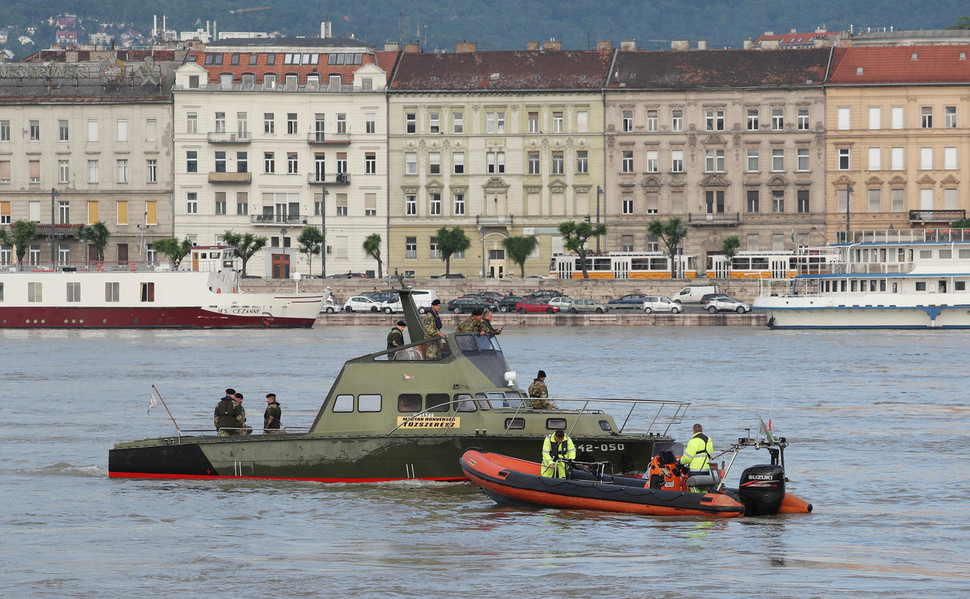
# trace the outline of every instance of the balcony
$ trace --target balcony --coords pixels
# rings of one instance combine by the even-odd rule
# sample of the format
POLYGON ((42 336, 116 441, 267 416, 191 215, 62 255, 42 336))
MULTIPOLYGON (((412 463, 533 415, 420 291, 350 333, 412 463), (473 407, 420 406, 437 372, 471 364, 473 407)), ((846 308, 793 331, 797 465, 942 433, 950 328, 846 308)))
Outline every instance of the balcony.
POLYGON ((966 210, 911 210, 909 217, 910 223, 939 223, 948 224, 966 218, 966 210))
POLYGON ((251 222, 253 225, 264 226, 299 225, 307 225, 307 217, 298 215, 292 216, 276 214, 270 215, 251 215, 251 222))
POLYGON ((232 133, 226 132, 209 132, 207 135, 208 142, 215 144, 251 144, 251 137, 249 131, 245 132, 236 132, 232 133))
POLYGON ((251 173, 247 172, 240 173, 234 172, 208 172, 208 182, 220 184, 233 183, 239 183, 250 184, 252 178, 251 173))
MULTIPOLYGON (((76 238, 80 230, 85 225, 79 224, 53 224, 54 237, 62 239, 71 237, 76 238)), ((49 238, 51 235, 52 224, 37 223, 36 235, 40 238, 49 238)))
POLYGON ((513 223, 513 214, 507 215, 476 215, 476 226, 511 226, 513 223))
POLYGON ((313 132, 307 135, 307 143, 313 146, 343 146, 350 145, 351 142, 349 133, 345 133, 328 135, 322 132, 313 132))
POLYGON ((740 213, 704 213, 696 214, 692 213, 688 214, 687 225, 696 227, 713 226, 737 226, 741 224, 740 213))

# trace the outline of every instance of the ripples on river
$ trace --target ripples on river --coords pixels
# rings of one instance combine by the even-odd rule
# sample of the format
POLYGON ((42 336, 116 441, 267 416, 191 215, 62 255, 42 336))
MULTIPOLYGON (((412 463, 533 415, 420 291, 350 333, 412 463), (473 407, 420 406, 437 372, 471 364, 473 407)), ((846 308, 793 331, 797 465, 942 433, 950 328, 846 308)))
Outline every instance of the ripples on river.
MULTIPOLYGON (((542 368, 552 395, 671 398, 692 401, 688 420, 670 432, 686 440, 692 421, 702 421, 719 450, 770 413, 776 430, 793 441, 787 456, 791 490, 815 504, 815 514, 744 520, 661 519, 601 513, 499 509, 472 485, 408 482, 367 485, 327 485, 295 482, 109 480, 106 475, 107 450, 117 441, 172 433, 161 405, 146 415, 150 385, 156 384, 183 428, 211 427, 211 408, 227 385, 246 393, 250 421, 260 420, 264 393, 276 391, 284 409, 284 425, 308 424, 344 360, 383 347, 385 329, 336 327, 299 331, 0 332, 4 368, 2 496, 6 499, 0 527, 5 576, 0 596, 63 597, 225 596, 490 597, 496 596, 629 597, 749 596, 802 597, 964 597, 967 584, 966 548, 970 546, 970 516, 966 504, 970 411, 966 389, 969 334, 960 332, 792 332, 726 328, 548 328, 507 330, 500 338, 523 387, 542 368)), ((742 466, 767 460, 767 455, 750 452, 742 466)))

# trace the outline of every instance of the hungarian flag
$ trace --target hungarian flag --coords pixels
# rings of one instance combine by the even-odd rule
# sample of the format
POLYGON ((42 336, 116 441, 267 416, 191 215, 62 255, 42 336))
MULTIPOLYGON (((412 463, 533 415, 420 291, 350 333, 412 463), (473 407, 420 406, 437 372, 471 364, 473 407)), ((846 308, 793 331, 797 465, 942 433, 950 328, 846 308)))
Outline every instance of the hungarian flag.
POLYGON ((769 418, 769 423, 766 425, 763 419, 759 419, 760 423, 759 434, 765 436, 770 445, 778 442, 772 430, 771 425, 771 421, 769 418))

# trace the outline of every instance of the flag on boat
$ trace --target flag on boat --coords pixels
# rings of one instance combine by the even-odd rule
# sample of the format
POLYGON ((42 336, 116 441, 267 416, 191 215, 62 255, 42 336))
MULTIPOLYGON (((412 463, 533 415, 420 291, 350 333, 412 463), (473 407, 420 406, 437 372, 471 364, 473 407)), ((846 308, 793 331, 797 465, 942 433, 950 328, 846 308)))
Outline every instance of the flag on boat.
POLYGON ((154 394, 153 392, 150 396, 148 411, 149 412, 146 412, 150 414, 150 410, 158 405, 154 394))
POLYGON ((771 425, 771 421, 769 418, 769 423, 766 425, 763 419, 759 419, 760 423, 759 434, 765 436, 770 444, 773 444, 777 442, 777 440, 772 430, 771 425))
POLYGON ((414 378, 414 376, 413 375, 403 374, 404 380, 410 380, 414 378))

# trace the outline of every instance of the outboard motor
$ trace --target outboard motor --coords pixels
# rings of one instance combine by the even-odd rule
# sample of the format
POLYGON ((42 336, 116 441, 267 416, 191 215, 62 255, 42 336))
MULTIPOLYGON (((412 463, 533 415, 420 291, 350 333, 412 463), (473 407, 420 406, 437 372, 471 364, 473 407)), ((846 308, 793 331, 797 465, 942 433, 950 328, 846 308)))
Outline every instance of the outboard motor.
POLYGON ((751 516, 774 515, 778 513, 785 495, 785 478, 783 466, 778 465, 757 465, 745 469, 741 475, 738 495, 745 508, 745 516, 751 516))

